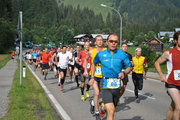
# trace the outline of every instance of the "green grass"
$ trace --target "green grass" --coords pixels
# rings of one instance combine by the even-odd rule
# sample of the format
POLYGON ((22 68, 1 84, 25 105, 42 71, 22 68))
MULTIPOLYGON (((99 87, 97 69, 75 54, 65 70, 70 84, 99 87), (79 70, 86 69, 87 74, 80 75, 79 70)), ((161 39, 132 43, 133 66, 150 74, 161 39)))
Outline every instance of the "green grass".
MULTIPOLYGON (((166 64, 161 64, 160 67, 161 65, 161 69, 164 74, 167 74, 167 68, 166 64)), ((149 68, 148 71, 149 72, 156 72, 157 73, 156 69, 155 68, 154 66, 153 68, 149 68)))
MULTIPOLYGON (((26 69, 27 71, 26 78, 23 78, 22 83, 22 88, 19 84, 19 76, 20 72, 19 67, 20 67, 18 63, 18 67, 15 74, 12 87, 10 91, 9 96, 10 102, 8 108, 8 112, 5 116, 5 117, 0 120, 53 120, 52 111, 50 106, 45 95, 43 90, 35 78, 28 69, 26 69)), ((19 64, 19 59, 18 62, 19 64)))
POLYGON ((10 54, 0 54, 0 69, 6 65, 7 63, 11 58, 10 54))
POLYGON ((111 4, 113 3, 108 0, 64 0, 64 2, 62 2, 66 5, 72 5, 73 7, 77 7, 79 4, 81 9, 82 8, 87 7, 95 12, 95 14, 99 14, 100 13, 102 14, 104 19, 105 19, 109 11, 110 13, 112 10, 108 8, 102 7, 101 8, 100 4, 105 4, 109 6, 113 5, 111 4))

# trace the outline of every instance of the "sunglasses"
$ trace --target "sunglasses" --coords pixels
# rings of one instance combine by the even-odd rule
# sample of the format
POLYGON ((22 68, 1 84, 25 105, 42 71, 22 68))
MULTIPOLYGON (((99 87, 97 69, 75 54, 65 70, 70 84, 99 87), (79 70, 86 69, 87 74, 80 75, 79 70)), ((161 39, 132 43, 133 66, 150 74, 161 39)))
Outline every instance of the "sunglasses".
POLYGON ((114 40, 108 40, 109 43, 113 43, 113 42, 117 44, 118 43, 120 43, 118 41, 114 40))

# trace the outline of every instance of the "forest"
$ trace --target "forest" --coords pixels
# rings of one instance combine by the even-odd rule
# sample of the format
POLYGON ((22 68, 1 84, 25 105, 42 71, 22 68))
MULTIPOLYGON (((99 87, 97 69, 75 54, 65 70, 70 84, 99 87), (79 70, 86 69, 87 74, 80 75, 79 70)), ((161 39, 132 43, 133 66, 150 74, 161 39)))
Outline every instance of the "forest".
MULTIPOLYGON (((78 6, 66 5, 62 1, 50 0, 2 0, 0 2, 0 32, 1 30, 0 39, 0 53, 4 53, 7 52, 7 48, 12 49, 14 46, 15 38, 17 38, 17 31, 18 15, 19 11, 23 11, 23 41, 31 41, 37 44, 44 43, 46 44, 50 41, 54 42, 58 44, 63 40, 64 44, 73 44, 74 42, 73 36, 81 34, 103 33, 108 34, 114 32, 118 34, 120 29, 119 26, 119 16, 114 12, 109 12, 106 16, 101 13, 96 13, 94 10, 87 7, 81 7, 80 3, 78 6)), ((150 39, 156 34, 160 31, 173 31, 175 28, 180 26, 180 14, 178 14, 180 11, 180 2, 177 0, 108 0, 112 3, 111 7, 113 7, 121 12, 123 20, 123 39, 133 42, 140 45, 146 40, 150 39)))

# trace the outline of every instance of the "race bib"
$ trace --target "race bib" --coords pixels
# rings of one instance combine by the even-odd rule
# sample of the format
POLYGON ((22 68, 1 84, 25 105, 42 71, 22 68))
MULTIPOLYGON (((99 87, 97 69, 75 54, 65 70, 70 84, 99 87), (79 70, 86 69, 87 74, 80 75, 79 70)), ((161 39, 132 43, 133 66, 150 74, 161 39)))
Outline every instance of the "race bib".
POLYGON ((102 75, 101 67, 96 67, 95 75, 102 75))
POLYGON ((174 80, 180 80, 180 70, 174 70, 174 80))
POLYGON ((111 78, 107 79, 107 88, 113 89, 120 88, 121 88, 121 80, 116 78, 111 78))
MULTIPOLYGON (((91 68, 90 67, 90 63, 87 64, 87 69, 91 68)), ((83 68, 85 68, 84 64, 83 63, 83 68)))

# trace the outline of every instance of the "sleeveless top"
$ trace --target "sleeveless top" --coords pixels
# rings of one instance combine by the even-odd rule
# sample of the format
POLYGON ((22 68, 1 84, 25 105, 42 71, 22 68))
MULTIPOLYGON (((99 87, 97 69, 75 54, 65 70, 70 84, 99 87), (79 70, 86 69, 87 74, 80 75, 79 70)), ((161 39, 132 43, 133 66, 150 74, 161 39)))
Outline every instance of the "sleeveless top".
POLYGON ((170 51, 169 49, 169 61, 167 61, 167 67, 168 73, 166 77, 167 79, 168 84, 172 84, 178 86, 180 86, 180 50, 179 52, 175 46, 174 49, 173 47, 170 51))

